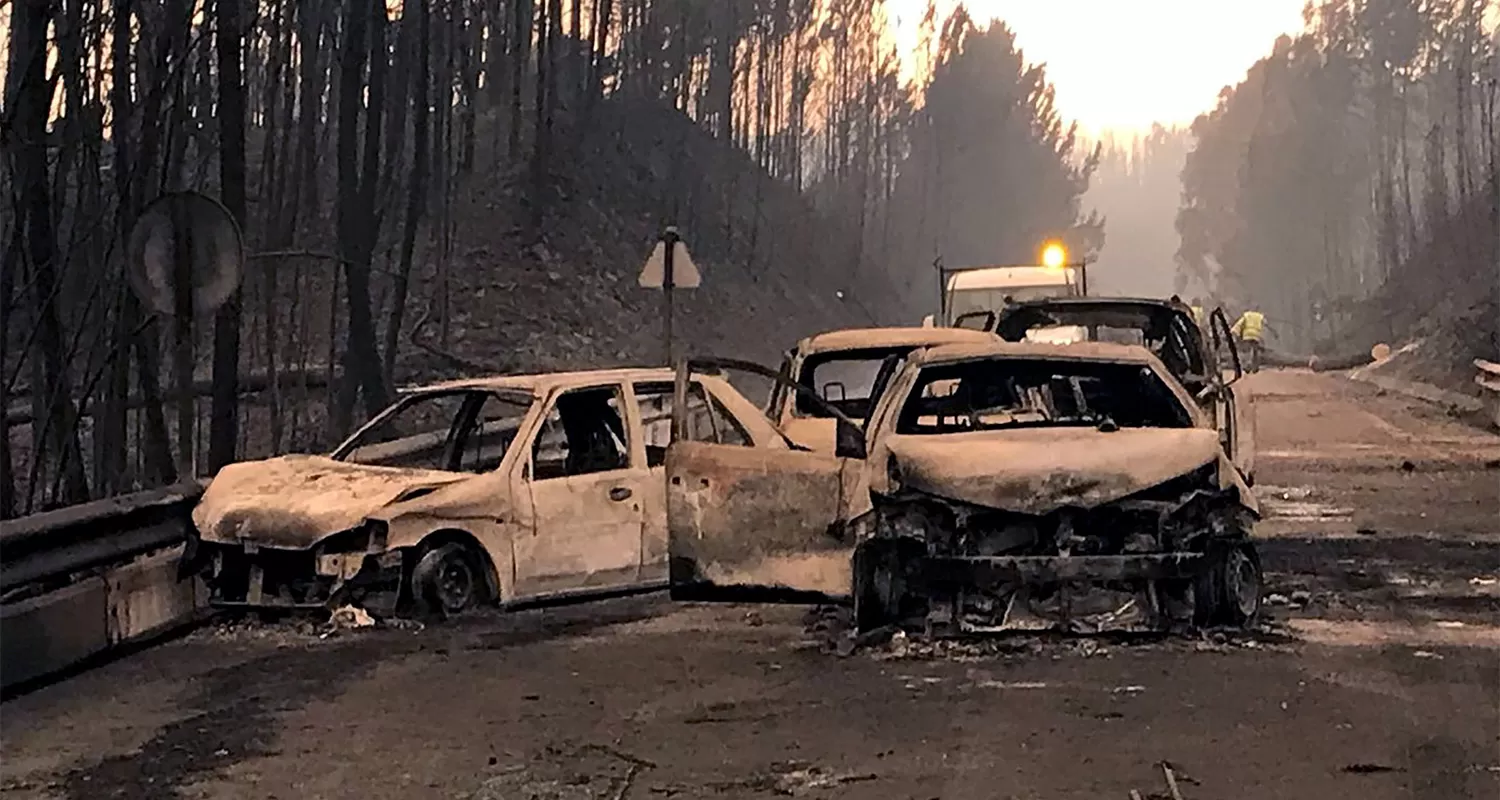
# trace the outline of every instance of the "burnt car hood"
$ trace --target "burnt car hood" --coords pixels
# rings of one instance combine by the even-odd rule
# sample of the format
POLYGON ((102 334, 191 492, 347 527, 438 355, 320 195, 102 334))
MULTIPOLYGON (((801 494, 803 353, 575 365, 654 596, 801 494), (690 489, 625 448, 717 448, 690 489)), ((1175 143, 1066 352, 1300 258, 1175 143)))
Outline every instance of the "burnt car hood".
POLYGON ((902 486, 936 496, 1015 513, 1045 514, 1065 506, 1089 508, 1114 501, 1190 472, 1219 459, 1220 447, 1216 431, 1206 429, 1122 429, 1105 433, 1091 427, 1066 428, 1048 427, 925 436, 893 436, 886 445, 898 469, 902 486))
POLYGON ((360 525, 368 516, 416 490, 440 487, 472 477, 461 473, 354 465, 321 456, 291 455, 260 461, 232 464, 220 470, 193 511, 193 521, 204 541, 228 543, 252 542, 266 548, 308 549, 327 536, 360 525))

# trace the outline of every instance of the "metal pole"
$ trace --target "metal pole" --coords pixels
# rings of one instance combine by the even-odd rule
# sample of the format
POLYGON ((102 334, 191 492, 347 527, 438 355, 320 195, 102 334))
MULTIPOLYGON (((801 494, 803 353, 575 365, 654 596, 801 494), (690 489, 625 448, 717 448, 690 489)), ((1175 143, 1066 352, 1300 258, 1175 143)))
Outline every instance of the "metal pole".
POLYGON ((938 314, 934 325, 940 327, 946 325, 946 308, 947 294, 946 277, 941 256, 938 256, 933 263, 938 273, 939 305, 938 314))
POLYGON ((666 363, 669 367, 674 365, 673 330, 674 298, 674 257, 675 245, 680 238, 675 226, 666 228, 662 238, 664 246, 663 292, 664 308, 664 331, 666 363))
POLYGON ((193 325, 192 234, 189 217, 180 196, 170 201, 170 214, 174 239, 173 268, 174 317, 173 322, 175 351, 174 370, 176 374, 178 451, 177 456, 179 481, 196 478, 196 405, 193 391, 194 361, 192 329, 193 325))

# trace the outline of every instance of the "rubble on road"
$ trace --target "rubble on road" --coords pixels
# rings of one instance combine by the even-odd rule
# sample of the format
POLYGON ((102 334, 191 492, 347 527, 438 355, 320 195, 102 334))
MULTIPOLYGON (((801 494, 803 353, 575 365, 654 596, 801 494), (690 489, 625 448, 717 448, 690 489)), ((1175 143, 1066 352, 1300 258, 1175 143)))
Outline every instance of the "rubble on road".
POLYGON ((345 605, 333 611, 328 624, 334 629, 345 628, 361 628, 373 626, 375 622, 374 618, 362 608, 350 605, 345 605))
POLYGON ((1244 650, 1288 653, 1293 639, 1283 625, 1266 619, 1251 629, 1228 628, 1197 631, 1190 635, 1150 634, 1119 632, 1080 635, 1053 631, 1024 632, 1014 631, 991 636, 959 638, 932 637, 893 626, 862 633, 855 633, 848 609, 823 605, 809 611, 804 618, 804 629, 812 646, 843 659, 862 652, 877 660, 946 660, 953 661, 1012 660, 1112 657, 1114 652, 1146 648, 1178 649, 1184 652, 1234 652, 1244 650))

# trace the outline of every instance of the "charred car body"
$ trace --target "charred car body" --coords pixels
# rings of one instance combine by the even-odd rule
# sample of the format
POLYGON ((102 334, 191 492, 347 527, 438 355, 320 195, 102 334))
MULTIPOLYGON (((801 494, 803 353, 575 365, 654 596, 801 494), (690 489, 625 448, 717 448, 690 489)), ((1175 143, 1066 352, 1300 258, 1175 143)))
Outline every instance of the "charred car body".
MULTIPOLYGON (((673 592, 679 598, 747 597, 755 594, 851 600, 861 628, 921 618, 937 633, 1062 625, 1073 629, 1162 628, 1177 624, 1248 623, 1260 610, 1260 566, 1250 533, 1259 511, 1251 490, 1226 452, 1217 424, 1159 358, 1144 346, 1091 342, 1067 345, 1001 343, 940 346, 917 351, 881 376, 866 420, 839 419, 836 453, 760 452, 678 440, 668 450, 668 511, 673 592)), ((685 365, 678 380, 688 381, 692 365, 685 365)))
MULTIPOLYGON (((350 602, 385 612, 414 601, 449 612, 496 601, 501 603, 664 586, 667 578, 664 459, 672 422, 675 378, 670 370, 631 369, 468 380, 412 389, 327 456, 296 455, 229 465, 216 476, 193 513, 196 533, 189 543, 183 566, 206 577, 215 607, 319 608, 350 602)), ((720 378, 696 375, 681 397, 678 438, 757 449, 784 450, 790 446, 756 407, 720 378)))

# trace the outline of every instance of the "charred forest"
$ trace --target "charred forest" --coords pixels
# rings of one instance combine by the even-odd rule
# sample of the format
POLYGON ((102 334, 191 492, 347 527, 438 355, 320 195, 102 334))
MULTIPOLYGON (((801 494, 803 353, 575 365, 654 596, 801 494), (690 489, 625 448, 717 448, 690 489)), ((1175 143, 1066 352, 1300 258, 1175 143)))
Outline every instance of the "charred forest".
POLYGON ((0 409, 0 517, 211 475, 231 460, 326 449, 388 402, 399 385, 438 377, 659 362, 658 296, 635 286, 635 276, 663 225, 679 226, 706 276, 703 289, 681 294, 681 336, 698 351, 771 358, 801 335, 849 325, 914 324, 935 303, 931 263, 1026 258, 1043 236, 1066 237, 1084 251, 1103 246, 1103 221, 1080 207, 1095 161, 1058 115, 1044 69, 1027 61, 1004 24, 977 24, 961 9, 942 19, 929 7, 916 55, 897 53, 881 0, 342 0, 20 0, 0 5, 5 59, 0 225, 0 409), (192 436, 180 437, 169 321, 150 312, 129 289, 122 242, 151 200, 175 191, 196 191, 221 201, 243 232, 244 280, 229 304, 193 319, 192 436))
POLYGON ((1210 287, 1226 302, 1259 305, 1283 336, 1279 345, 1296 352, 1354 352, 1380 342, 1426 341, 1422 379, 1473 390, 1472 358, 1500 356, 1500 39, 1493 0, 1330 0, 1307 5, 1304 31, 1278 39, 1269 54, 1251 66, 1243 81, 1224 89, 1215 108, 1192 123, 1193 148, 1182 171, 1182 205, 1178 217, 1180 289, 1210 287))

